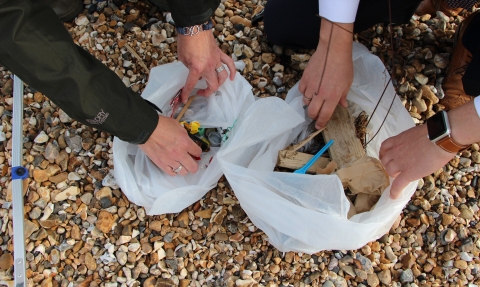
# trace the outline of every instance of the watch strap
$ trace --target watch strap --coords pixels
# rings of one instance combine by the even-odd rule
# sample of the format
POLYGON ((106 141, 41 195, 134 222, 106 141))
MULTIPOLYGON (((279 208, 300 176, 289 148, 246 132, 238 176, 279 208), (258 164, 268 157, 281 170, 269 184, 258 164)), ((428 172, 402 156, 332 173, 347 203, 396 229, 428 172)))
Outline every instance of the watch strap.
POLYGON ((460 144, 453 139, 453 138, 448 135, 448 136, 445 137, 437 141, 435 144, 444 150, 451 153, 457 153, 466 149, 471 146, 469 145, 464 145, 460 144))
POLYGON ((182 35, 193 36, 203 31, 210 30, 213 28, 213 24, 212 20, 210 20, 206 22, 205 23, 191 26, 185 27, 176 27, 176 29, 177 33, 182 35))

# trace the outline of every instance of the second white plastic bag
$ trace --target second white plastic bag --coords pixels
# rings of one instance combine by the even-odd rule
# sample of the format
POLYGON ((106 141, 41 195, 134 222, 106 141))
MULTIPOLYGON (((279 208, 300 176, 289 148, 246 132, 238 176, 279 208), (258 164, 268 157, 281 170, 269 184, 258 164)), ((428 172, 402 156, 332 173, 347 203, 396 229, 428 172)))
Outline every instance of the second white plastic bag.
MULTIPOLYGON (((253 223, 268 235, 270 243, 280 250, 313 253, 323 250, 348 250, 360 248, 367 243, 380 237, 388 231, 416 189, 417 182, 410 183, 396 201, 389 198, 389 188, 387 188, 373 210, 359 214, 347 219, 350 204, 345 195, 341 182, 336 175, 306 175, 272 171, 276 164, 278 151, 288 146, 305 128, 308 123, 308 119, 303 108, 302 95, 298 92, 298 85, 290 90, 286 101, 273 97, 256 101, 238 120, 232 137, 217 155, 222 170, 245 211, 253 223)), ((355 43, 353 56, 355 75, 353 84, 347 98, 350 104, 349 110, 356 116, 362 110, 371 115, 388 81, 389 77, 382 62, 362 45, 355 43)), ((370 137, 380 129, 379 134, 367 145, 367 155, 377 158, 381 143, 386 139, 414 126, 412 119, 397 97, 394 101, 391 110, 387 113, 395 93, 390 83, 383 98, 368 127, 370 137), (385 123, 380 127, 385 117, 385 123)))

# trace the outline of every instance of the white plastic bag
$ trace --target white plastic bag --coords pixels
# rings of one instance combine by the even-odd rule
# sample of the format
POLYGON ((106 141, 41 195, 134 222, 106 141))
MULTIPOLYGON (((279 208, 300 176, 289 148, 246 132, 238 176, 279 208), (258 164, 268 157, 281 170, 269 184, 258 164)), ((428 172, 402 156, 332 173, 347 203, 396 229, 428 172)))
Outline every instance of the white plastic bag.
MULTIPOLYGON (((256 101, 238 120, 233 135, 217 155, 220 166, 243 208, 253 223, 267 234, 271 244, 281 251, 292 251, 314 253, 323 250, 348 250, 360 248, 367 243, 380 237, 387 232, 415 191, 418 182, 411 182, 396 201, 389 198, 389 188, 387 188, 373 210, 359 214, 347 219, 350 204, 345 195, 341 182, 336 175, 307 175, 277 172, 273 172, 279 151, 287 146, 305 129, 309 121, 303 109, 302 97, 297 86, 291 89, 285 102, 278 98, 267 98, 256 101)), ((370 116, 388 81, 389 76, 382 62, 362 45, 354 44, 353 54, 355 75, 353 84, 347 98, 350 104, 349 108, 355 116, 363 109, 370 116)), ((383 126, 367 148, 367 154, 377 158, 381 143, 386 139, 414 126, 412 119, 397 97, 383 126)), ((395 95, 393 87, 390 83, 384 96, 369 125, 368 130, 370 137, 378 131, 395 95)))
MULTIPOLYGON (((218 164, 215 155, 220 148, 211 148, 209 152, 202 154, 197 173, 184 176, 171 177, 160 170, 137 146, 115 138, 113 147, 114 161, 114 173, 117 182, 126 196, 134 203, 140 206, 144 206, 149 215, 179 212, 204 196, 206 192, 215 187, 223 173, 218 164)), ((190 119, 187 115, 186 119, 199 121, 203 127, 218 127, 227 128, 232 126, 239 115, 249 107, 254 101, 251 87, 244 78, 237 76, 234 81, 227 80, 219 89, 216 94, 207 98, 199 96, 195 98, 190 107, 195 113, 190 119)), ((151 71, 148 84, 144 91, 142 96, 158 106, 164 112, 169 116, 171 109, 169 104, 174 95, 183 87, 189 70, 180 62, 158 66, 151 71)), ((204 81, 199 81, 196 88, 203 88, 207 86, 204 81)))

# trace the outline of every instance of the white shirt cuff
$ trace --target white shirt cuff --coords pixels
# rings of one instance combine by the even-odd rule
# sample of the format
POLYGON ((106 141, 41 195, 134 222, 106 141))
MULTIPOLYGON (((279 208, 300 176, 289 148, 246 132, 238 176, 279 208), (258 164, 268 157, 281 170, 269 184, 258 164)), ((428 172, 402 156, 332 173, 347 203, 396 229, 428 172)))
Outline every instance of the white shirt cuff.
POLYGON ((355 21, 356 13, 358 8, 359 0, 319 0, 319 15, 333 22, 344 23, 352 23, 355 21))
POLYGON ((480 95, 476 97, 475 96, 474 103, 478 116, 480 117, 480 95))

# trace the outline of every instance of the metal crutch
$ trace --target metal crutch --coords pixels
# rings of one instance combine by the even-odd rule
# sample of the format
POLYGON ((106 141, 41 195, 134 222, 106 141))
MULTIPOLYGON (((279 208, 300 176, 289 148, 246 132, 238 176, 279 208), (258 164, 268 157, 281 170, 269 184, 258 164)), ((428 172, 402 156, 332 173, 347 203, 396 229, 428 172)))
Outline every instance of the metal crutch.
POLYGON ((23 134, 23 100, 24 88, 22 80, 14 75, 13 98, 13 115, 12 138, 12 188, 13 210, 14 251, 14 279, 15 287, 26 287, 25 237, 24 228, 24 202, 22 190, 23 190, 23 179, 28 178, 28 171, 22 166, 23 134))

